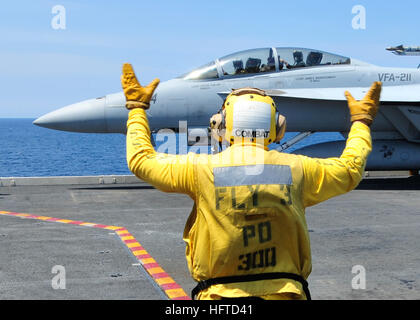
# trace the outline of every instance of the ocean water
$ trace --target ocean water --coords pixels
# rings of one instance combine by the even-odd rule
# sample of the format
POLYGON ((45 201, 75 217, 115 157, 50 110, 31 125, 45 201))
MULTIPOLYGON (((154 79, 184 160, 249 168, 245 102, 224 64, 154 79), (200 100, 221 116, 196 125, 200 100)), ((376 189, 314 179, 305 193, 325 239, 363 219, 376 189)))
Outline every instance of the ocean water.
MULTIPOLYGON (((126 157, 125 135, 119 134, 94 134, 74 133, 51 130, 38 127, 32 124, 33 119, 10 119, 0 119, 0 177, 30 177, 53 176, 78 176, 101 175, 118 175, 131 174, 127 166, 126 157)), ((288 152, 307 145, 323 142, 343 139, 339 133, 315 133, 292 147, 288 152)), ((163 143, 168 146, 168 140, 156 141, 156 150, 163 143)), ((292 137, 297 133, 286 133, 285 139, 292 137)), ((277 144, 271 144, 270 149, 279 148, 277 144)), ((178 150, 175 146, 170 150, 178 150)))

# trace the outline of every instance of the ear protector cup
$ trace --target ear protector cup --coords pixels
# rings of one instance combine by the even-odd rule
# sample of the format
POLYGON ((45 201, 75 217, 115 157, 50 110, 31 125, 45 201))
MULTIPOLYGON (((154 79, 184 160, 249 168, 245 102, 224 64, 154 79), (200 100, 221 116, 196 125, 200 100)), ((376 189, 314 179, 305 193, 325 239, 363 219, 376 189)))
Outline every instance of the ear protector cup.
POLYGON ((225 134, 225 118, 223 110, 220 110, 219 113, 213 115, 210 119, 210 126, 211 134, 212 138, 220 142, 222 142, 223 138, 225 134))
POLYGON ((278 112, 276 112, 276 138, 274 142, 276 143, 279 142, 283 138, 286 131, 286 118, 278 112))

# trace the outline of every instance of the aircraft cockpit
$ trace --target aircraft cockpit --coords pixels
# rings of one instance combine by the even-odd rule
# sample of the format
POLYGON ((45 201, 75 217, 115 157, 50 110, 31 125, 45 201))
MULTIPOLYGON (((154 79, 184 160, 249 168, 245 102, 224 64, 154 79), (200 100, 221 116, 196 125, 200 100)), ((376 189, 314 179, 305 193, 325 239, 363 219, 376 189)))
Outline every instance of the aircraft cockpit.
POLYGON ((351 60, 346 57, 317 50, 301 48, 269 48, 253 49, 239 52, 225 56, 179 77, 185 80, 213 80, 226 78, 246 76, 263 73, 280 72, 302 68, 350 64, 351 60))

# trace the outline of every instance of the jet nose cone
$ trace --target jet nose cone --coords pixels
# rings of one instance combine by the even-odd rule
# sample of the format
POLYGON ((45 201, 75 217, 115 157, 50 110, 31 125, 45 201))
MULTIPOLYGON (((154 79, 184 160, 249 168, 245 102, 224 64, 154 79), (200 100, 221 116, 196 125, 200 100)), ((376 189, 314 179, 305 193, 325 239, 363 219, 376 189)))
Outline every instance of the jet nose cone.
POLYGON ((99 98, 97 99, 91 99, 67 106, 49 113, 40 117, 33 122, 35 125, 51 129, 76 132, 86 132, 107 133, 107 127, 105 119, 105 98, 99 98))

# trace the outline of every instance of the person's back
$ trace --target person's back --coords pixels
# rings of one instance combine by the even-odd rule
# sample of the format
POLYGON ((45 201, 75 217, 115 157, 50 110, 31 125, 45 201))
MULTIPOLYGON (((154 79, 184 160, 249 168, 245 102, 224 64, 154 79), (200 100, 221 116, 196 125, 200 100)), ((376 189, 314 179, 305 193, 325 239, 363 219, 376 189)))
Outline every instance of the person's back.
POLYGON ((200 299, 227 297, 265 296, 275 293, 286 293, 304 297, 302 283, 287 276, 306 279, 311 270, 309 238, 306 226, 302 193, 303 170, 301 161, 298 156, 272 151, 266 151, 262 146, 234 144, 221 153, 198 161, 195 168, 196 176, 196 208, 192 213, 184 233, 184 239, 187 244, 187 258, 193 278, 197 281, 227 277, 247 276, 249 281, 237 283, 232 279, 230 284, 217 284, 199 294, 200 299), (267 279, 262 278, 258 283, 251 281, 254 274, 262 275, 267 274, 267 279))

